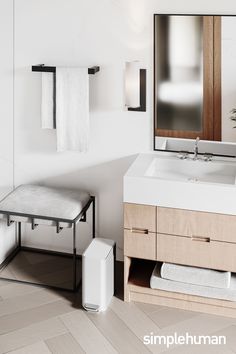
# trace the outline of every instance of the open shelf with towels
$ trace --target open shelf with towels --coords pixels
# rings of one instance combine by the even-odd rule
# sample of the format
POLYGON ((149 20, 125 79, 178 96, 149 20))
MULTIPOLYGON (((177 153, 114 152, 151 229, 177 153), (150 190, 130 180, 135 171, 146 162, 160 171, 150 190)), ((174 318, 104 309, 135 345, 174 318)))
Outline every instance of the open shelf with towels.
MULTIPOLYGON (((40 65, 36 65, 32 66, 32 71, 35 72, 47 72, 56 73, 56 67, 54 66, 47 66, 44 64, 38 64, 40 65)), ((98 66, 95 66, 88 68, 88 74, 94 75, 95 74, 100 71, 100 67, 98 66)))
POLYGON ((124 259, 124 296, 126 302, 139 302, 168 307, 172 307, 180 309, 206 313, 231 317, 236 319, 236 302, 214 298, 210 298, 164 290, 158 289, 152 289, 150 286, 150 278, 155 265, 155 261, 125 256, 124 259))

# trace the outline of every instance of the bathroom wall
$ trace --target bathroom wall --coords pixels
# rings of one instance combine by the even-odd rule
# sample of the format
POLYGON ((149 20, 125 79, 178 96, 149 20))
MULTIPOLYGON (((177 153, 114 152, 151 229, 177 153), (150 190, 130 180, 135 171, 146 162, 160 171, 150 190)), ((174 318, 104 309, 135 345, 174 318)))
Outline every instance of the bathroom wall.
MULTIPOLYGON (((55 186, 62 186, 86 189, 97 197, 97 236, 111 238, 117 241, 118 249, 118 257, 122 258, 123 237, 122 228, 122 179, 125 172, 138 153, 152 150, 152 73, 153 13, 236 13, 236 3, 232 1, 208 0, 191 1, 179 0, 85 0, 15 0, 15 97, 14 102, 15 120, 15 185, 26 183, 40 183, 55 186), (55 132, 40 129, 41 74, 31 72, 31 65, 40 63, 51 65, 86 66, 100 65, 101 71, 90 78, 90 119, 91 125, 90 150, 87 154, 73 153, 57 153, 55 132), (123 81, 124 62, 139 59, 147 70, 147 113, 128 112, 124 110, 123 81)), ((26 229, 25 240, 28 244, 62 250, 69 250, 71 246, 70 232, 63 231, 58 237, 53 229, 40 228, 30 236, 26 229)), ((78 245, 80 251, 87 245, 90 226, 90 222, 80 226, 81 234, 78 245)))
MULTIPOLYGON (((0 0, 0 15, 1 19, 0 24, 0 45, 1 49, 0 62, 0 199, 1 199, 12 190, 13 186, 13 0, 0 0)), ((15 239, 14 226, 8 228, 5 222, 1 221, 0 224, 0 262, 1 264, 14 244, 15 239)))

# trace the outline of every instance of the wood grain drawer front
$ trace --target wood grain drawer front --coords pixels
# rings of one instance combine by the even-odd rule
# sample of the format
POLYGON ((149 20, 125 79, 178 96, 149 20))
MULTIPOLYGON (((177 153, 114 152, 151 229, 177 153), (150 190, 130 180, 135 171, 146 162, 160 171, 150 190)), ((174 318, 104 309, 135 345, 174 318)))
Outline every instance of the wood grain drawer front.
POLYGON ((143 231, 156 232, 156 207, 154 206, 135 204, 128 203, 124 203, 124 227, 127 229, 131 229, 139 231, 143 231))
POLYGON ((158 207, 157 210, 157 232, 164 234, 184 236, 192 237, 193 236, 210 238, 212 240, 216 240, 228 242, 236 243, 236 216, 220 214, 201 212, 187 210, 167 208, 158 207))
POLYGON ((201 267, 236 272, 236 244, 225 243, 223 242, 212 241, 206 238, 194 237, 195 238, 186 237, 182 237, 164 234, 157 234, 157 260, 160 261, 180 264, 184 264, 201 267))
POLYGON ((127 256, 131 257, 147 259, 156 260, 156 235, 157 234, 148 232, 149 233, 137 233, 133 232, 130 230, 124 230, 124 255, 127 256))

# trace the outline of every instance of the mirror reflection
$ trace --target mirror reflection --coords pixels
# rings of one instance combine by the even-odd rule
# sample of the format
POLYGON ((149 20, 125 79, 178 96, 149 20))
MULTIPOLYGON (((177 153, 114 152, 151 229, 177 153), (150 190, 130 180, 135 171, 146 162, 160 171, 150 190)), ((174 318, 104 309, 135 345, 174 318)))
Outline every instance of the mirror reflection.
MULTIPOLYGON (((235 70, 236 48, 236 17, 232 16, 192 15, 154 15, 154 87, 155 93, 154 111, 155 143, 161 137, 171 138, 194 139, 200 137, 201 141, 218 141, 236 143, 236 75, 235 70)), ((178 150, 178 143, 174 148, 172 143, 172 150, 178 150)), ((157 143, 154 148, 160 148, 157 143)))
POLYGON ((199 16, 159 16, 156 21, 158 30, 156 39, 158 44, 157 55, 156 59, 158 64, 157 67, 158 72, 157 75, 157 113, 159 118, 157 121, 157 128, 167 130, 176 130, 201 131, 202 121, 203 83, 203 51, 202 28, 203 17, 199 16))

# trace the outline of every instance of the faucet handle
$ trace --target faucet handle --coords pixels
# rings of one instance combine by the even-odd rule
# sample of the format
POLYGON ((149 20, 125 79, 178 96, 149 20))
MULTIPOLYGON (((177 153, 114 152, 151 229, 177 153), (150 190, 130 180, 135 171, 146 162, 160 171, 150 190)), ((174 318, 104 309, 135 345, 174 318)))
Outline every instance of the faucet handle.
POLYGON ((189 154, 189 152, 187 151, 179 151, 178 153, 178 157, 182 160, 187 159, 189 154))
POLYGON ((214 154, 208 153, 204 153, 204 161, 209 162, 207 161, 212 161, 213 155, 214 154))

